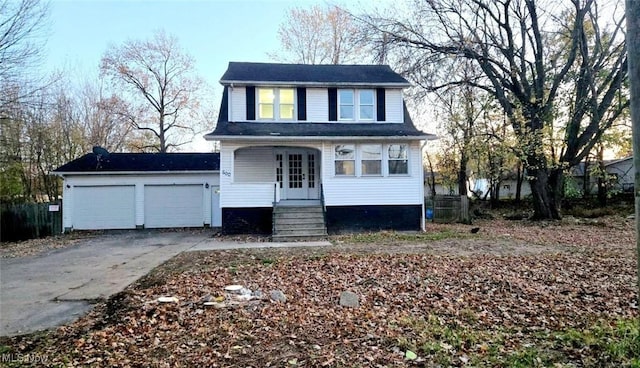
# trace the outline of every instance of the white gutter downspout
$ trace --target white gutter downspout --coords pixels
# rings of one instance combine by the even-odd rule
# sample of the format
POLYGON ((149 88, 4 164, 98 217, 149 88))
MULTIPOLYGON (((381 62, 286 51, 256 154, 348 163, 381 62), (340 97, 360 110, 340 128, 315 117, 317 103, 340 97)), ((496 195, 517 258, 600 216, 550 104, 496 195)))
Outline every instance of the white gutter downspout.
POLYGON ((424 171, 423 160, 424 150, 428 140, 425 140, 421 145, 420 153, 421 157, 420 173, 421 175, 421 209, 422 207, 421 214, 421 228, 424 233, 426 230, 426 218, 425 214, 426 208, 425 209, 424 180, 424 171))

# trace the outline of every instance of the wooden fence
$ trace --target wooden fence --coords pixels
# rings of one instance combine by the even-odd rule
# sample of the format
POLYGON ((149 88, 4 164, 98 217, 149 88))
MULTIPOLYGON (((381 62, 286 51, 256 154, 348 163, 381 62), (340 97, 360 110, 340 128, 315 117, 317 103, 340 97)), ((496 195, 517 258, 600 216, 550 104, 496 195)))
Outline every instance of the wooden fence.
POLYGON ((427 220, 439 223, 448 223, 461 222, 466 223, 470 221, 469 212, 469 200, 467 196, 453 195, 437 195, 434 197, 429 197, 425 198, 425 206, 427 210, 427 220))
POLYGON ((54 202, 52 203, 0 204, 0 220, 1 224, 0 233, 0 241, 16 241, 44 237, 62 233, 62 202, 54 202))

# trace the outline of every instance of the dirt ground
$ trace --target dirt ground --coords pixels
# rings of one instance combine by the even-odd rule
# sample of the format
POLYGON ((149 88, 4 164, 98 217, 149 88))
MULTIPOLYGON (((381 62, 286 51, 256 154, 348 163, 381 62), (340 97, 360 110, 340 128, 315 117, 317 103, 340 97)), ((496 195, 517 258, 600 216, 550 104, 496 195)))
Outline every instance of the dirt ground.
POLYGON ((373 367, 394 366, 512 366, 597 367, 640 366, 640 330, 638 316, 634 220, 614 216, 592 220, 566 218, 561 222, 537 223, 497 220, 475 222, 473 226, 429 224, 426 233, 384 232, 331 236, 332 247, 228 250, 209 252, 183 252, 120 293, 95 307, 91 313, 75 323, 49 332, 0 340, 0 351, 14 357, 37 357, 44 360, 33 366, 168 366, 256 367, 339 366, 373 367), (238 283, 254 293, 249 301, 238 302, 223 290, 225 286, 238 283), (340 306, 340 298, 345 290, 359 296, 358 308, 340 306), (276 289, 286 296, 286 302, 276 302, 269 297, 276 289), (161 296, 177 298, 175 303, 158 303, 161 296), (204 304, 212 300, 222 302, 216 307, 204 304))

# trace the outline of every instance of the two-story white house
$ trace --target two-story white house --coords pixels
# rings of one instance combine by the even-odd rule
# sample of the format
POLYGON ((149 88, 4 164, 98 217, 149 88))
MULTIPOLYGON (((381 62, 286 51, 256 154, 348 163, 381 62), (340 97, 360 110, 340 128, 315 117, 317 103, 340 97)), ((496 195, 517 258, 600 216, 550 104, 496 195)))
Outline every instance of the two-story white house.
POLYGON ((436 137, 418 130, 412 123, 403 99, 403 89, 410 86, 408 81, 385 65, 313 65, 231 62, 220 82, 224 87, 218 122, 214 131, 204 137, 208 140, 220 142, 220 201, 223 231, 227 233, 260 232, 273 233, 274 237, 294 237, 357 230, 420 230, 424 225, 422 148, 423 142, 436 137))

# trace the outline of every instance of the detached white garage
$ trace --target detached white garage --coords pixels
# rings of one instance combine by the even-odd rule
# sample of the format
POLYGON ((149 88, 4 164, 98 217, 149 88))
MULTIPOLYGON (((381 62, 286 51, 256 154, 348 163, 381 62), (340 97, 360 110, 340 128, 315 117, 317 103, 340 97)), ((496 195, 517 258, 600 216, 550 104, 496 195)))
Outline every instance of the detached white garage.
POLYGON ((219 155, 212 153, 188 153, 154 154, 106 153, 100 154, 90 153, 53 171, 64 178, 63 201, 63 224, 65 231, 78 230, 112 229, 157 228, 221 226, 221 211, 219 203, 219 155))

